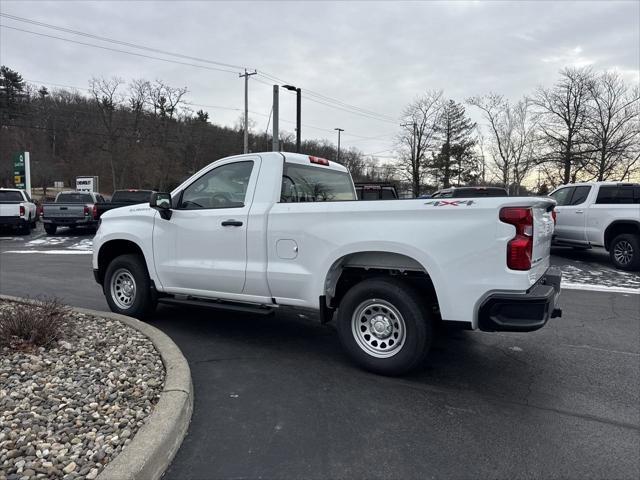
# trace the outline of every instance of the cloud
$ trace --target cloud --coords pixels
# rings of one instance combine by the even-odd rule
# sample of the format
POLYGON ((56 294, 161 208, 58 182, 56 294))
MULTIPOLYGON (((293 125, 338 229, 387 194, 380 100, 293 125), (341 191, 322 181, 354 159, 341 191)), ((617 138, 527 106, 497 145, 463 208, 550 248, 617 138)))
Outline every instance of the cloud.
MULTIPOLYGON (((164 50, 255 68, 303 88, 303 137, 336 139, 333 127, 344 127, 343 145, 365 145, 370 153, 392 147, 392 136, 361 144, 362 138, 385 134, 399 127, 392 123, 310 102, 306 92, 313 91, 396 119, 405 107, 418 94, 430 89, 443 89, 446 95, 459 101, 493 90, 515 100, 540 84, 554 84, 560 67, 590 65, 597 69, 617 68, 626 72, 638 72, 640 53, 639 2, 216 2, 117 2, 2 1, 3 12, 164 50)), ((243 105, 243 81, 236 75, 121 54, 4 29, 0 31, 0 60, 23 74, 25 78, 85 87, 92 76, 162 79, 174 86, 189 86, 189 102, 229 108, 207 108, 213 121, 233 126, 243 105)), ((250 108, 258 130, 265 129, 271 107, 272 81, 260 76, 250 79, 250 108)), ((281 95, 281 127, 293 132, 295 97, 284 91, 281 95)), ((92 43, 97 41, 2 19, 2 23, 92 43)))

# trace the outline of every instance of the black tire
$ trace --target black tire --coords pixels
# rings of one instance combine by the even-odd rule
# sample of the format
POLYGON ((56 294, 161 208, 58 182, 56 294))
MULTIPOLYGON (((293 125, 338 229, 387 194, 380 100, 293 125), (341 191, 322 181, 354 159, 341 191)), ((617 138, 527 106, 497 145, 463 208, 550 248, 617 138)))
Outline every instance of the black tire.
POLYGON ((413 287, 401 281, 388 278, 373 278, 362 281, 351 288, 342 299, 337 314, 337 326, 339 337, 343 346, 352 359, 363 368, 375 373, 385 375, 401 375, 414 369, 422 363, 430 347, 433 336, 433 319, 424 302, 420 301, 421 296, 413 287), (393 308, 401 316, 400 321, 404 323, 404 343, 402 343, 402 323, 396 322, 393 308), (381 325, 374 325, 376 318, 381 318, 383 332, 374 333, 374 329, 381 325), (382 347, 390 349, 385 354, 393 354, 384 358, 379 357, 382 347), (366 305, 378 305, 378 311, 375 306, 370 308, 366 305), (359 328, 363 335, 356 333, 359 328), (366 332, 370 332, 368 340, 366 332))
POLYGON ((103 289, 107 303, 113 312, 134 317, 140 319, 148 318, 155 310, 157 304, 157 300, 151 289, 151 282, 144 259, 140 255, 134 254, 126 254, 117 257, 111 261, 106 270, 105 276, 103 284, 103 289), (135 287, 134 293, 130 304, 126 305, 122 300, 118 301, 113 297, 122 298, 126 297, 122 283, 114 282, 114 275, 118 275, 121 278, 128 276, 132 277, 135 287), (120 289, 123 293, 118 297, 118 285, 120 285, 120 289), (114 288, 117 293, 113 293, 114 288))
POLYGON ((611 260, 615 267, 622 270, 633 271, 640 270, 640 235, 626 233, 618 235, 614 238, 610 245, 609 250, 611 260))
POLYGON ((57 226, 53 224, 44 224, 44 228, 46 233, 49 235, 53 235, 55 234, 57 230, 57 226))
POLYGON ((29 217, 21 226, 19 230, 20 234, 25 235, 29 235, 31 232, 31 220, 29 217))

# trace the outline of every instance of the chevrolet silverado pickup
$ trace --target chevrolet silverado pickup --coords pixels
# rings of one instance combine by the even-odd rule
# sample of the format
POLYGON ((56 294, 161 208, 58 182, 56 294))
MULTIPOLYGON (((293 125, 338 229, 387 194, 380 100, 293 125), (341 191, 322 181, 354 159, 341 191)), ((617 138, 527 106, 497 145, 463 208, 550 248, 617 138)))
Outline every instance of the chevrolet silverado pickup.
POLYGON ((113 312, 144 318, 152 313, 158 302, 179 305, 210 305, 246 312, 269 313, 284 307, 314 309, 323 323, 336 318, 338 335, 346 351, 360 366, 376 373, 394 375, 411 370, 422 363, 440 321, 471 329, 524 332, 539 329, 551 318, 559 316, 560 271, 549 266, 555 201, 549 198, 490 197, 469 199, 422 199, 357 201, 353 180, 344 166, 321 158, 291 153, 270 152, 236 156, 216 161, 190 177, 171 193, 154 192, 149 203, 105 212, 94 240, 93 271, 113 312))
POLYGON ((624 270, 640 270, 640 183, 591 182, 562 185, 549 195, 556 200, 557 223, 553 238, 554 245, 571 246, 578 249, 588 249, 594 246, 603 247, 609 252, 611 261, 616 268, 624 270))
POLYGON ((35 205, 25 190, 0 188, 0 227, 8 227, 17 228, 22 234, 29 234, 32 228, 35 228, 37 217, 37 211, 35 205))
POLYGON ((105 201, 100 194, 92 192, 72 191, 64 191, 57 194, 54 203, 47 203, 43 204, 41 219, 47 234, 52 235, 56 233, 58 227, 68 227, 72 229, 79 227, 96 227, 98 222, 97 204, 105 201))

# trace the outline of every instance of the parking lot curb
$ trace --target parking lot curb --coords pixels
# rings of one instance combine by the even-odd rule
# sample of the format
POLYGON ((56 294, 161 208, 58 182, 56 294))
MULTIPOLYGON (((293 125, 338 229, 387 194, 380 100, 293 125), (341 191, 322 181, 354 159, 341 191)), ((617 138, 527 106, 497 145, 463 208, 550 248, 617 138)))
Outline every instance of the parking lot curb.
MULTIPOLYGON (((117 320, 139 331, 150 339, 161 357, 165 368, 165 383, 158 402, 148 418, 129 443, 105 468, 98 476, 98 480, 159 480, 177 452, 187 432, 193 409, 193 389, 190 369, 187 362, 179 348, 165 333, 150 325, 133 318, 113 313, 74 307, 70 307, 73 311, 88 315, 117 320)), ((0 299, 24 303, 37 303, 37 301, 6 295, 0 295, 0 299)))

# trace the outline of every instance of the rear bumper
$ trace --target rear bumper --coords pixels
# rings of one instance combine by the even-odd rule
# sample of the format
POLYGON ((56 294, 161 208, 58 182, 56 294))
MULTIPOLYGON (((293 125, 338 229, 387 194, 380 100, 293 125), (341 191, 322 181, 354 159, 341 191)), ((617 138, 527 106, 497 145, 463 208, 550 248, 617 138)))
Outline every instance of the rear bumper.
POLYGON ((92 218, 67 218, 61 217, 57 218, 46 217, 41 219, 44 224, 53 224, 57 226, 88 226, 97 225, 97 221, 92 218))
POLYGON ((521 293, 495 293, 486 298, 480 307, 478 315, 478 325, 481 331, 496 331, 527 332, 537 330, 543 327, 550 318, 559 317, 563 312, 557 308, 562 272, 556 267, 550 267, 542 278, 532 287, 528 291, 521 293))
POLYGON ((27 223, 27 219, 21 217, 13 216, 0 216, 0 226, 13 226, 17 227, 19 226, 23 226, 27 223))

